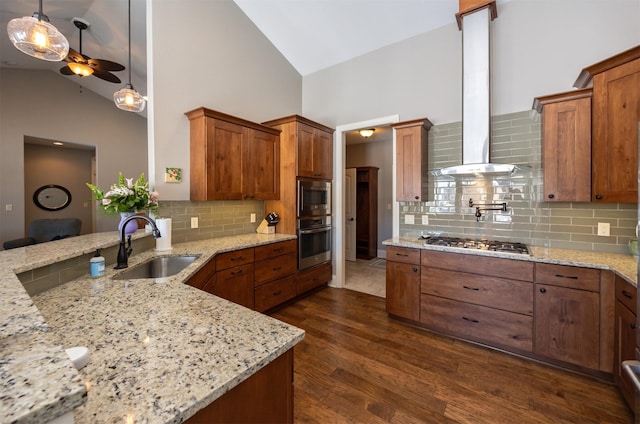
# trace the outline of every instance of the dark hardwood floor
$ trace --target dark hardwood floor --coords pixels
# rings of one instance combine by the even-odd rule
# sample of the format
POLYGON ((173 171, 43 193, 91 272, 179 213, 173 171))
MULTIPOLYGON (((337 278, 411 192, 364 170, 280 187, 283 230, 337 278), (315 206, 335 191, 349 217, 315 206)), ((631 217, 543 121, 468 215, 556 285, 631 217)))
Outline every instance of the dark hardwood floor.
POLYGON ((505 354, 433 334, 388 318, 384 310, 384 299, 350 290, 327 288, 272 314, 276 318, 306 330, 305 339, 295 347, 294 408, 295 423, 573 423, 633 423, 633 416, 614 386, 505 354))

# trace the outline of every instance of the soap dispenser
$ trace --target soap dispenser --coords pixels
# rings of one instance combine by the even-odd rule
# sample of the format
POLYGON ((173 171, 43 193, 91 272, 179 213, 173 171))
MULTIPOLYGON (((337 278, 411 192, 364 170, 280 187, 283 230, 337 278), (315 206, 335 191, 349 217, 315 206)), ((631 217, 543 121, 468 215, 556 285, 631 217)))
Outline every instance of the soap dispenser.
POLYGON ((105 275, 105 258, 100 255, 100 249, 97 249, 95 255, 91 258, 90 263, 90 277, 100 277, 105 275))

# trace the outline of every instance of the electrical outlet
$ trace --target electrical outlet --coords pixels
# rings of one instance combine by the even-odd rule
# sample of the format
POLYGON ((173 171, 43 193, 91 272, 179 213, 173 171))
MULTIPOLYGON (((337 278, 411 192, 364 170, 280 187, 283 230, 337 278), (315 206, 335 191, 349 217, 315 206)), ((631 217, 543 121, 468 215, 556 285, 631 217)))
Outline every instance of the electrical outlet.
POLYGON ((6 204, 5 207, 5 211, 12 211, 13 209, 13 205, 11 204, 6 204))
POLYGON ((429 223, 429 219, 428 215, 422 215, 422 225, 428 225, 429 223))
POLYGON ((600 236, 610 236, 610 224, 608 223, 598 223, 597 231, 597 235, 600 236))
POLYGON ((191 217, 191 228, 193 229, 198 228, 198 217, 191 217))
POLYGON ((250 221, 251 223, 255 223, 256 221, 256 215, 255 213, 251 213, 250 217, 250 221))
POLYGON ((407 224, 414 224, 414 215, 405 215, 405 219, 404 223, 407 224))

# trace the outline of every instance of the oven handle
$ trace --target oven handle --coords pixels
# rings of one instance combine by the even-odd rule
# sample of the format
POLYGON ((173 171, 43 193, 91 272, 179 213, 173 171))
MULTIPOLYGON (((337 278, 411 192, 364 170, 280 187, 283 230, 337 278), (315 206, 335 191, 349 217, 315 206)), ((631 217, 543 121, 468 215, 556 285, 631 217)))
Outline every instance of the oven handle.
POLYGON ((323 227, 321 228, 309 230, 299 230, 299 233, 302 234, 311 234, 329 231, 331 230, 331 227, 323 227))

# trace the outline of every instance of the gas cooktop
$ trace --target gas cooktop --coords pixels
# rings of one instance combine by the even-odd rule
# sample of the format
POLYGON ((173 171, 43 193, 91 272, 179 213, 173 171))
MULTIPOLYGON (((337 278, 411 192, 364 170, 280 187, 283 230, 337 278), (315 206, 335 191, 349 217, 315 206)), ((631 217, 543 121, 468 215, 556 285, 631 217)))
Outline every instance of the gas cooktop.
POLYGON ((498 241, 482 239, 478 240, 472 239, 441 236, 421 236, 420 238, 425 241, 425 244, 430 245, 450 247, 473 249, 500 252, 505 253, 522 254, 529 255, 530 253, 526 244, 517 242, 512 242, 498 241))

